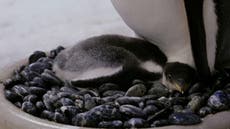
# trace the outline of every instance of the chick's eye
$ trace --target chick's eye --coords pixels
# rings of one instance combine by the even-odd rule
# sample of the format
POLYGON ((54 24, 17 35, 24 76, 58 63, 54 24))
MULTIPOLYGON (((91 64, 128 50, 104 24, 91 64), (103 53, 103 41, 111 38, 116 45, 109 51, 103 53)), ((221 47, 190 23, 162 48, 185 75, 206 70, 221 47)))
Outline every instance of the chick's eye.
POLYGON ((169 74, 167 76, 168 79, 172 80, 172 76, 173 75, 169 74))

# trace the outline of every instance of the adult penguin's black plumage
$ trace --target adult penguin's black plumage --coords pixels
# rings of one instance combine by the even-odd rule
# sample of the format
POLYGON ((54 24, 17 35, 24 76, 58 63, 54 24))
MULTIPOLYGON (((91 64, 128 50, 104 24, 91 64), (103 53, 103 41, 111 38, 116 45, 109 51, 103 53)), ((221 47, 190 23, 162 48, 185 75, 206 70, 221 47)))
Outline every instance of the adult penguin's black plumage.
POLYGON ((194 60, 198 74, 201 80, 205 82, 209 82, 210 76, 214 69, 219 71, 223 71, 225 69, 230 69, 230 0, 200 0, 196 1, 192 0, 185 0, 185 4, 187 15, 189 27, 192 48, 194 60))

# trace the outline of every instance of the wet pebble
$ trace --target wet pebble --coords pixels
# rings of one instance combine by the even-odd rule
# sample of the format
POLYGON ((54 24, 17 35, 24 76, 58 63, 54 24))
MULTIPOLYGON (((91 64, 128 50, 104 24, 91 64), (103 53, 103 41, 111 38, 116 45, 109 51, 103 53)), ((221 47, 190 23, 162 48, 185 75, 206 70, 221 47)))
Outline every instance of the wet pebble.
POLYGON ((43 102, 42 101, 38 101, 38 103, 37 101, 35 105, 38 110, 43 111, 45 108, 45 106, 43 102))
POLYGON ((143 110, 144 113, 148 115, 152 115, 159 111, 159 110, 156 106, 152 105, 147 105, 143 110))
POLYGON ((84 104, 84 108, 87 110, 89 110, 96 106, 97 106, 97 102, 96 98, 92 97, 88 98, 87 97, 84 101, 85 103, 84 104))
POLYGON ((180 125, 191 125, 201 123, 201 121, 200 117, 192 113, 187 113, 178 112, 171 114, 169 117, 169 121, 171 124, 180 125))
POLYGON ((113 83, 105 83, 101 85, 98 89, 99 93, 102 93, 109 90, 119 90, 119 86, 113 83))
POLYGON ((19 108, 23 107, 22 106, 22 103, 20 102, 15 102, 14 105, 19 108))
POLYGON ((23 101, 22 107, 21 107, 23 111, 24 111, 30 114, 35 115, 37 114, 37 110, 34 104, 28 101, 24 102, 23 101))
POLYGON ((27 87, 23 85, 14 85, 16 86, 12 87, 12 91, 18 95, 22 97, 23 97, 29 94, 28 87, 27 87))
POLYGON ((125 94, 125 96, 130 96, 139 97, 144 96, 147 90, 145 86, 146 85, 140 84, 135 84, 135 85, 129 88, 125 94))
POLYGON ((196 112, 202 105, 203 101, 201 97, 199 96, 194 96, 191 101, 187 104, 187 108, 194 112, 196 112))
POLYGON ((51 66, 44 63, 39 62, 35 62, 35 63, 30 64, 28 68, 29 68, 30 71, 35 72, 40 74, 46 69, 51 69, 51 66))
POLYGON ((54 114, 54 118, 53 118, 55 122, 66 124, 70 123, 70 122, 66 116, 58 112, 55 112, 54 114))
POLYGON ((130 117, 134 117, 145 118, 146 116, 146 115, 142 110, 141 108, 131 105, 123 105, 119 107, 119 111, 123 114, 130 117))
POLYGON ((41 76, 42 79, 45 83, 53 85, 62 85, 63 83, 61 79, 60 79, 50 71, 48 70, 44 70, 46 71, 42 73, 41 76))
POLYGON ((123 127, 123 122, 119 120, 115 120, 113 121, 103 121, 98 124, 98 127, 101 128, 119 128, 123 127))
POLYGON ((163 119, 161 120, 157 120, 153 122, 150 126, 151 127, 158 127, 165 126, 170 124, 168 120, 167 119, 163 119))
POLYGON ((9 90, 5 90, 4 92, 6 99, 7 99, 12 102, 16 102, 22 100, 22 97, 15 93, 9 90))
POLYGON ((103 97, 112 96, 118 94, 122 95, 123 97, 125 94, 125 92, 124 91, 114 90, 107 90, 109 91, 105 91, 102 95, 103 97))
POLYGON ((33 103, 34 104, 38 101, 38 97, 35 95, 28 95, 24 97, 23 101, 28 101, 33 103))
POLYGON ((43 57, 46 57, 46 53, 42 51, 35 51, 34 53, 29 56, 29 64, 36 62, 37 60, 43 57))
POLYGON ((81 110, 75 106, 62 106, 60 109, 62 113, 66 116, 67 116, 71 118, 75 116, 77 114, 81 112, 81 110))
POLYGON ((212 95, 209 97, 208 101, 208 105, 215 110, 223 110, 228 108, 229 101, 227 96, 223 91, 219 90, 217 91, 212 95))
POLYGON ((67 98, 62 98, 58 100, 54 103, 54 107, 58 108, 62 106, 67 106, 74 105, 74 103, 71 99, 67 98))
POLYGON ((101 98, 102 100, 103 102, 104 100, 104 103, 112 102, 116 100, 118 98, 124 96, 120 94, 116 94, 116 95, 105 97, 101 98))
POLYGON ((116 99, 116 101, 119 105, 123 105, 128 104, 139 106, 139 103, 143 101, 144 100, 140 97, 131 97, 126 96, 122 97, 118 97, 120 98, 116 99))
POLYGON ((212 109, 209 107, 206 106, 201 108, 200 109, 198 113, 201 117, 203 117, 207 115, 212 113, 212 109))
POLYGON ((41 118, 43 118, 49 120, 54 120, 54 112, 52 112, 48 110, 44 110, 43 112, 42 110, 41 116, 40 114, 41 118))
POLYGON ((148 127, 148 122, 145 120, 141 118, 132 118, 130 119, 124 123, 124 127, 128 128, 126 127, 131 128, 138 128, 142 127, 143 128, 148 127))
POLYGON ((46 90, 42 88, 38 87, 30 87, 29 89, 30 93, 38 96, 43 96, 46 92, 46 90))
POLYGON ((148 91, 148 94, 155 95, 159 96, 157 97, 167 96, 169 93, 168 89, 161 83, 157 81, 153 83, 151 87, 148 91))

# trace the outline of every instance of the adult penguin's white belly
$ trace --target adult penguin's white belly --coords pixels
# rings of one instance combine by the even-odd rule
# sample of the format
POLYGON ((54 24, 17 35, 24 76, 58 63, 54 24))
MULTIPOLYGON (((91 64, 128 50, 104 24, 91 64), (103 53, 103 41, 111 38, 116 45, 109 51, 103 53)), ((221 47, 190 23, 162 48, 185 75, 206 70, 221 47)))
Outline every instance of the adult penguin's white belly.
POLYGON ((136 34, 150 41, 154 41, 154 43, 164 51, 168 58, 168 62, 174 62, 176 61, 188 64, 194 67, 194 64, 190 42, 190 37, 189 30, 184 2, 184 0, 132 0, 132 3, 128 0, 112 0, 112 3, 128 26, 134 30, 136 34))

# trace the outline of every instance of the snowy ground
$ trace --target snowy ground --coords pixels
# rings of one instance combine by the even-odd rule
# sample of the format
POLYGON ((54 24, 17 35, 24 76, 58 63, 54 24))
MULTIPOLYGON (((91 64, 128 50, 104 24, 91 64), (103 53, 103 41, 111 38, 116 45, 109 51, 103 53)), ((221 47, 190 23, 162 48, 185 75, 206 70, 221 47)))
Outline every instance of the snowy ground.
POLYGON ((107 34, 114 34, 133 35, 132 31, 126 26, 114 9, 112 5, 109 0, 0 0, 0 64, 0 68, 7 64, 18 60, 26 57, 34 51, 37 50, 49 50, 56 47, 58 45, 62 45, 67 46, 73 44, 77 41, 94 35, 107 34))

